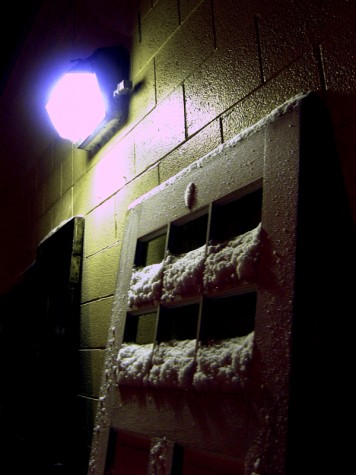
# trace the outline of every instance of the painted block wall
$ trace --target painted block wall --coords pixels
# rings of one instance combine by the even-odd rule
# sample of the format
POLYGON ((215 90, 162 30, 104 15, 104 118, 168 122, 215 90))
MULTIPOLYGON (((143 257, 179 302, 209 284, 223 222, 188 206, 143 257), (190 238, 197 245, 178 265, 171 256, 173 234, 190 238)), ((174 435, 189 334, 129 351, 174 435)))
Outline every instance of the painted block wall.
MULTIPOLYGON (((40 156, 32 157, 31 165, 23 178, 23 188, 26 194, 28 221, 36 224, 26 231, 29 244, 22 262, 30 259, 35 247, 43 237, 62 222, 74 215, 85 215, 84 255, 82 280, 80 357, 81 365, 81 390, 78 398, 83 416, 83 435, 89 448, 91 439, 114 291, 127 209, 132 201, 174 175, 192 162, 253 124, 285 101, 302 92, 315 91, 324 98, 330 110, 352 216, 356 223, 356 167, 354 157, 356 129, 356 74, 355 2, 346 0, 306 1, 258 0, 142 0, 120 11, 120 15, 127 16, 128 30, 125 37, 131 51, 133 91, 131 98, 128 122, 96 156, 89 157, 86 151, 73 148, 70 143, 55 138, 40 156)), ((82 28, 93 28, 93 49, 101 47, 110 35, 98 27, 102 14, 115 32, 115 16, 110 16, 103 6, 92 15, 83 8, 82 28)), ((85 2, 77 2, 80 10, 85 2)))
MULTIPOLYGON (((132 61, 132 77, 134 85, 143 82, 143 87, 132 96, 129 123, 108 148, 96 159, 97 163, 89 173, 98 177, 108 161, 108 169, 117 174, 113 183, 109 182, 88 210, 89 197, 77 211, 87 213, 82 296, 83 308, 97 306, 97 313, 114 291, 117 267, 126 209, 129 202, 170 177, 196 159, 262 118, 277 106, 300 92, 317 91, 327 100, 331 111, 350 200, 355 210, 355 166, 351 164, 352 136, 351 131, 355 129, 355 40, 353 28, 351 2, 290 2, 194 1, 161 0, 152 6, 147 2, 141 2, 140 19, 133 32, 132 61)), ((99 390, 94 380, 102 362, 101 351, 89 345, 81 349, 82 354, 91 354, 91 367, 86 366, 87 374, 83 373, 83 399, 91 399, 94 405, 99 390)), ((108 327, 107 305, 102 316, 102 326, 108 327)), ((84 186, 87 193, 94 188, 92 181, 84 186)), ((82 311, 83 322, 91 318, 82 311)), ((74 198, 81 184, 74 186, 74 198)))

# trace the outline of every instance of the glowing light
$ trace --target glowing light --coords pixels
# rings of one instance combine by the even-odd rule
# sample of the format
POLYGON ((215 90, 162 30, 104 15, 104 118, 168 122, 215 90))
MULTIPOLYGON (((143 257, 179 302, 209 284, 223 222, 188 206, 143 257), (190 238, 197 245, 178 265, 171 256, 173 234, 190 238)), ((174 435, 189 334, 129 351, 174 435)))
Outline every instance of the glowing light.
POLYGON ((81 72, 72 72, 64 75, 57 83, 52 90, 50 98, 46 106, 46 109, 53 124, 61 137, 70 140, 75 143, 83 142, 86 138, 90 136, 105 117, 106 113, 106 104, 103 96, 100 90, 97 78, 95 73, 81 72))

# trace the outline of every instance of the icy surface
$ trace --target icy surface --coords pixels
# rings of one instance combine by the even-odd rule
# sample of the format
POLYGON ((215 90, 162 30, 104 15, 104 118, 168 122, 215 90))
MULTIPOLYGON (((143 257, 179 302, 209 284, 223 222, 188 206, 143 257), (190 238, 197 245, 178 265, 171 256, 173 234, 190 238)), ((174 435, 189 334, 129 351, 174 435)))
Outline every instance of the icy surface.
POLYGON ((210 289, 219 288, 236 281, 255 281, 257 276, 257 269, 260 247, 260 241, 261 223, 256 228, 227 242, 208 246, 207 259, 206 259, 204 275, 204 284, 205 288, 210 289))

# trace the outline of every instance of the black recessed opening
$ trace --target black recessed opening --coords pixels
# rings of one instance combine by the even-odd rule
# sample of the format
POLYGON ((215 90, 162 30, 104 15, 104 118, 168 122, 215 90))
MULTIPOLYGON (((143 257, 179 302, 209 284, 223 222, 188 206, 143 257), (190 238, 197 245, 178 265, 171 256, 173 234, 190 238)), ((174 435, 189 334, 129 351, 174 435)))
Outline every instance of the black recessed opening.
POLYGON ((129 343, 144 344, 153 343, 155 339, 155 335, 156 319, 157 315, 155 311, 151 313, 139 315, 127 315, 125 326, 123 342, 129 343))
POLYGON ((165 250, 166 238, 166 234, 163 234, 149 240, 138 240, 136 245, 135 260, 134 262, 135 266, 147 266, 153 264, 162 262, 164 258, 165 250))
POLYGON ((262 206, 262 188, 259 189, 236 200, 226 203, 215 203, 213 206, 211 222, 210 239, 217 241, 222 241, 231 239, 248 231, 253 229, 261 222, 262 206))
POLYGON ((178 444, 174 444, 173 448, 172 465, 171 471, 171 475, 181 475, 182 473, 183 467, 184 451, 184 447, 178 444))
POLYGON ((249 292, 242 294, 228 297, 212 299, 206 298, 203 305, 203 310, 200 331, 200 339, 204 342, 212 340, 218 340, 246 335, 254 330, 254 326, 256 306, 256 302, 257 292, 249 292))
POLYGON ((199 304, 193 304, 191 305, 183 306, 171 308, 161 307, 160 312, 158 325, 157 338, 157 342, 176 340, 180 340, 195 339, 197 336, 197 329, 199 310, 199 304))
POLYGON ((205 214, 200 217, 183 224, 178 224, 172 223, 170 231, 168 246, 169 251, 173 254, 180 254, 189 252, 200 247, 206 243, 207 228, 208 220, 208 215, 205 214))

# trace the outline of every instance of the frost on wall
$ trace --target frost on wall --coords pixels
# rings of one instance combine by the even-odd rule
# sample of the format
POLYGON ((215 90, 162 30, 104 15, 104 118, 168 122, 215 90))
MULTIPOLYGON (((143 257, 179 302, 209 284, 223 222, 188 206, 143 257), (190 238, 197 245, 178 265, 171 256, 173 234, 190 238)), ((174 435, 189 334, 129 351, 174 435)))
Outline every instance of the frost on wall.
POLYGON ((170 254, 166 257, 163 278, 163 285, 162 300, 170 301, 181 297, 194 295, 200 293, 202 289, 206 245, 203 246, 184 254, 176 256, 170 254))
POLYGON ((245 281, 252 282, 256 280, 260 246, 261 223, 256 228, 229 241, 215 245, 208 246, 204 275, 204 287, 210 290, 219 289, 240 281, 245 281))

